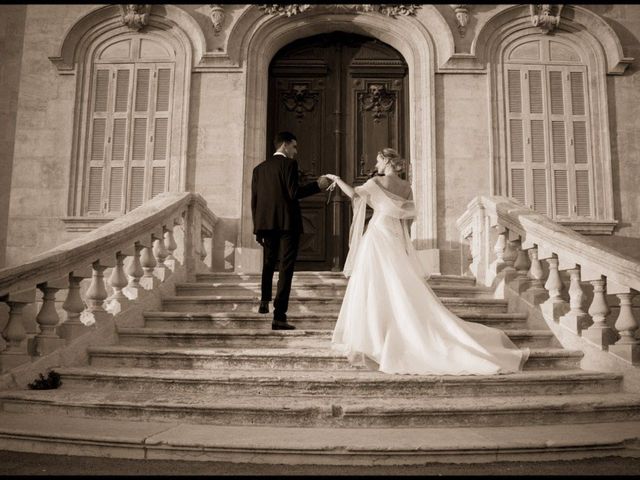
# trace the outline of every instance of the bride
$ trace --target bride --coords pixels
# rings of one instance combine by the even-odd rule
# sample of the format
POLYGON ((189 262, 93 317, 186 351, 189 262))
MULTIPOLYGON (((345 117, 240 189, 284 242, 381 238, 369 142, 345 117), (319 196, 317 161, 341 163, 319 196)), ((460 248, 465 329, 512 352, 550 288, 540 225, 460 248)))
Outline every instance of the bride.
POLYGON ((530 350, 517 348, 503 331, 460 319, 446 308, 428 285, 408 233, 409 220, 415 217, 415 208, 410 184, 399 177, 404 162, 394 149, 386 148, 378 153, 376 167, 378 173, 385 176, 373 177, 361 186, 353 188, 335 175, 326 174, 347 195, 352 198, 354 213, 349 242, 350 247, 343 273, 350 278, 332 338, 332 348, 347 354, 351 362, 361 361, 387 373, 455 375, 507 373, 521 370, 530 350), (366 204, 375 209, 363 236, 366 204))

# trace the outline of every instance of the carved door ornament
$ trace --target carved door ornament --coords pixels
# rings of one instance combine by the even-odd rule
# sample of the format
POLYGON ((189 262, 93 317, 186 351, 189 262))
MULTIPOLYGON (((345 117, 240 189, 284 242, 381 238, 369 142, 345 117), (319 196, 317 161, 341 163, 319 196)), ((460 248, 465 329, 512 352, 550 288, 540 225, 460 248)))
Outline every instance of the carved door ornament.
POLYGON ((541 28, 543 32, 548 34, 556 28, 560 24, 561 14, 564 5, 560 4, 559 5, 545 4, 530 4, 530 12, 532 24, 541 28), (554 15, 552 11, 555 8, 558 12, 554 15))
POLYGON ((466 27, 468 23, 469 19, 469 5, 465 4, 452 4, 451 6, 454 10, 457 23, 457 27, 459 31, 461 37, 464 37, 466 32, 466 27))
POLYGON ((422 8, 417 4, 329 4, 325 5, 319 4, 315 5, 311 4, 263 4, 258 6, 267 14, 286 15, 288 18, 313 8, 337 12, 359 13, 378 12, 390 17, 415 15, 417 9, 422 8))
POLYGON ((317 92, 310 92, 308 84, 293 84, 290 91, 283 93, 283 102, 288 111, 295 111, 299 122, 303 118, 306 112, 311 112, 318 101, 319 95, 317 92))
POLYGON ((127 4, 125 5, 120 5, 122 11, 122 15, 121 19, 122 23, 131 29, 135 30, 139 30, 148 24, 148 19, 151 8, 151 4, 127 4))
POLYGON ((210 4, 210 9, 209 14, 214 30, 214 35, 218 36, 221 31, 224 24, 225 16, 224 8, 222 4, 210 4))
POLYGON ((359 97, 361 109, 364 111, 369 111, 373 112, 374 122, 379 123, 380 121, 380 117, 390 111, 393 107, 395 100, 395 94, 387 91, 384 84, 370 84, 367 93, 360 93, 359 97))

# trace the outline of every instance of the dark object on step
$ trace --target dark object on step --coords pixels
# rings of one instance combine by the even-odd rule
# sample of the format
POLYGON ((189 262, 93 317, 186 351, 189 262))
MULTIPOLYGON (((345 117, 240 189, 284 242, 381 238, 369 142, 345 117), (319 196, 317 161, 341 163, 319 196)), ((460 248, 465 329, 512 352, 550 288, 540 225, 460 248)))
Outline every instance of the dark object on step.
POLYGON ((51 369, 46 379, 42 374, 39 374, 39 379, 34 380, 34 382, 29 384, 28 385, 30 389, 42 390, 49 389, 57 389, 62 383, 60 374, 51 369))

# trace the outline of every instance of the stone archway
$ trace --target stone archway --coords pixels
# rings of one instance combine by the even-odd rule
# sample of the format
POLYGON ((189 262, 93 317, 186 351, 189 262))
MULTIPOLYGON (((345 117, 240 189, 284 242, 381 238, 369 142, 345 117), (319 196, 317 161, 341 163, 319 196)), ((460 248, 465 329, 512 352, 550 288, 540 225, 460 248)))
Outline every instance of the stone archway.
POLYGON ((242 211, 235 269, 240 272, 257 272, 261 266, 261 250, 253 238, 250 205, 250 192, 251 172, 256 165, 264 160, 266 140, 268 83, 268 68, 271 60, 278 50, 297 39, 338 30, 373 37, 391 46, 401 53, 409 68, 409 130, 411 135, 409 153, 411 160, 414 195, 419 213, 411 233, 424 265, 430 272, 439 273, 439 257, 437 247, 437 229, 434 86, 435 50, 433 42, 425 28, 417 19, 409 17, 391 19, 377 13, 337 13, 317 12, 291 17, 269 17, 259 20, 243 41, 243 62, 246 66, 246 92, 242 211))

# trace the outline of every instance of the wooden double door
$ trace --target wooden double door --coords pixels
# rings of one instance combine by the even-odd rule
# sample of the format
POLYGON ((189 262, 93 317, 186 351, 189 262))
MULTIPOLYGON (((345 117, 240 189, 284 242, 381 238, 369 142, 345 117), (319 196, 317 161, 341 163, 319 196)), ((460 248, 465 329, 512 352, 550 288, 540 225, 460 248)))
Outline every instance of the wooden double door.
MULTIPOLYGON (((351 185, 359 185, 365 182, 374 168, 378 151, 385 147, 395 148, 406 160, 409 149, 407 65, 401 55, 393 48, 373 38, 341 32, 335 32, 302 39, 290 44, 279 51, 271 62, 269 75, 268 138, 267 152, 273 152, 272 140, 276 132, 286 130, 294 133, 298 140, 298 160, 301 184, 312 181, 326 173, 336 173, 351 185)), ((341 270, 347 254, 350 223, 352 213, 350 199, 336 189, 333 194, 321 193, 301 200, 304 230, 301 241, 296 270, 341 270)))

